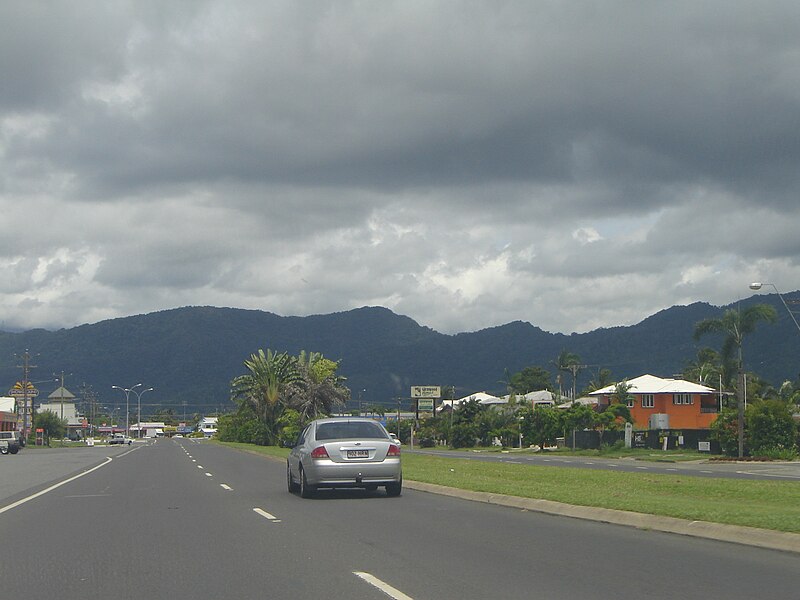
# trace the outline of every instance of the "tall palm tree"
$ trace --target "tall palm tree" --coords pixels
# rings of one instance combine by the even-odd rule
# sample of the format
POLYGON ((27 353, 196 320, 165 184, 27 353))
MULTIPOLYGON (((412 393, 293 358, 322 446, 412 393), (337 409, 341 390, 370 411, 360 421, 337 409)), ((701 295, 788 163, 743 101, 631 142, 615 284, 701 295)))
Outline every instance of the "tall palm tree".
POLYGON ((301 378, 295 359, 285 352, 281 353, 259 349, 257 353, 251 355, 249 360, 243 362, 248 372, 235 378, 231 384, 232 398, 242 404, 249 405, 267 428, 272 442, 278 439, 275 424, 283 409, 289 388, 301 378))
MULTIPOLYGON (((718 333, 724 335, 721 351, 723 363, 723 369, 731 363, 736 352, 737 391, 738 405, 738 431, 739 443, 738 454, 741 459, 744 452, 744 397, 742 348, 744 337, 754 332, 759 322, 763 321, 774 323, 777 319, 777 312, 773 306, 765 304, 758 304, 749 306, 743 310, 735 309, 727 309, 721 318, 706 319, 695 324, 694 336, 696 340, 709 333, 718 333)), ((730 383, 731 373, 728 373, 725 379, 730 383)))
POLYGON ((296 363, 300 377, 292 385, 289 393, 291 406, 300 412, 302 423, 322 416, 329 415, 337 408, 343 408, 350 397, 350 391, 344 384, 345 378, 336 374, 340 363, 325 358, 321 353, 302 351, 298 357, 296 363))
POLYGON ((563 396, 561 373, 570 373, 572 376, 572 400, 575 401, 576 387, 576 383, 577 373, 586 365, 580 365, 580 356, 564 349, 559 354, 553 363, 556 367, 558 374, 557 378, 559 383, 559 394, 563 396))

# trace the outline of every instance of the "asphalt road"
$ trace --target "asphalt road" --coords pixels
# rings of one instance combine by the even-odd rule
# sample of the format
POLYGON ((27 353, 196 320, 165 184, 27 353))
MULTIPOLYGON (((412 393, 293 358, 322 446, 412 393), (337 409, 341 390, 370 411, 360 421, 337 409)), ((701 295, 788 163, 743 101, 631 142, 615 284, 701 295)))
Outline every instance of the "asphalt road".
POLYGON ((663 474, 678 474, 690 476, 745 479, 778 480, 800 480, 800 462, 733 462, 723 461, 717 462, 703 461, 673 462, 668 459, 658 459, 658 451, 653 451, 652 461, 647 461, 632 459, 601 458, 540 454, 531 455, 511 452, 461 451, 445 451, 418 449, 412 450, 404 448, 406 452, 493 462, 540 465, 545 466, 613 470, 628 472, 645 472, 663 474))
POLYGON ((797 598, 799 555, 523 511, 408 490, 400 498, 387 498, 383 492, 326 492, 309 501, 286 493, 284 464, 200 441, 163 439, 127 448, 96 448, 66 452, 26 451, 14 457, 0 457, 0 582, 2 597, 115 598, 329 598, 378 599, 386 597, 424 599, 507 598, 740 599, 767 596, 772 599, 797 598))

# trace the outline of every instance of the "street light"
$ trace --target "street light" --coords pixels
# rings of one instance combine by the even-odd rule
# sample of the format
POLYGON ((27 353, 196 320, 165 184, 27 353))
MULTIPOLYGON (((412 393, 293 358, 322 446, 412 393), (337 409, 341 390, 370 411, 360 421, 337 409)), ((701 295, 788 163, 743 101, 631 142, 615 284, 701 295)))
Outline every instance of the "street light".
POLYGON ((749 285, 751 290, 757 291, 761 289, 764 285, 771 286, 779 297, 784 305, 792 320, 800 332, 800 325, 795 317, 793 312, 789 308, 787 304, 782 295, 774 284, 770 283, 754 282, 749 285))
POLYGON ((146 392, 155 390, 151 387, 146 389, 139 392, 136 391, 131 388, 131 389, 137 396, 138 407, 137 428, 137 438, 141 438, 141 396, 146 392))
POLYGON ((112 389, 119 389, 125 393, 126 401, 126 435, 129 435, 129 393, 139 386, 143 385, 142 383, 138 383, 130 388, 124 388, 119 386, 111 385, 112 389))

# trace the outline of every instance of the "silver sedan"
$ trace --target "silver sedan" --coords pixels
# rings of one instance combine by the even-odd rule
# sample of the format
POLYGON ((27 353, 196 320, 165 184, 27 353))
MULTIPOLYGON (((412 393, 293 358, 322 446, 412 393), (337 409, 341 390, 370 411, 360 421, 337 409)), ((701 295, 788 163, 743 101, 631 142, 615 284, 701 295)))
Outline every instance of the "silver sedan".
POLYGON ((289 492, 299 492, 303 498, 311 497, 317 489, 354 487, 372 490, 384 485, 388 496, 399 496, 402 488, 402 476, 400 446, 392 440, 384 427, 375 420, 363 418, 325 418, 311 422, 302 431, 292 448, 287 461, 287 479, 289 492))

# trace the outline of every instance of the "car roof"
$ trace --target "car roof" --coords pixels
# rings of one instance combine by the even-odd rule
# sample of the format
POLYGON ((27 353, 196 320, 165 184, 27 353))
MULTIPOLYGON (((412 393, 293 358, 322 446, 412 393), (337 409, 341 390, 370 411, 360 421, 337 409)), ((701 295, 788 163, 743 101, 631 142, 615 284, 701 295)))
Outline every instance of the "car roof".
POLYGON ((317 419, 312 422, 314 424, 321 424, 335 422, 369 422, 373 423, 382 424, 380 422, 374 419, 366 417, 328 417, 324 418, 317 419))

